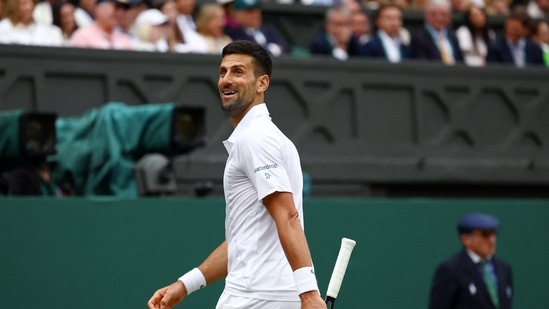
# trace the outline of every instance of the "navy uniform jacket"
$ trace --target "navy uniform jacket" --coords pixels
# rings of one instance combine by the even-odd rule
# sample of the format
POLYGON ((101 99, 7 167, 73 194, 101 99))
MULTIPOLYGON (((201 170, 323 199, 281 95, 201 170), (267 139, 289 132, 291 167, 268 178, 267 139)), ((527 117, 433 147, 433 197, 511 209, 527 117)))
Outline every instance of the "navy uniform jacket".
MULTIPOLYGON (((360 55, 367 57, 381 58, 388 59, 387 54, 380 36, 377 33, 368 43, 361 48, 360 55)), ((401 60, 405 59, 410 58, 410 47, 407 45, 401 43, 400 46, 401 60)))
MULTIPOLYGON (((439 49, 432 36, 428 30, 423 27, 412 34, 411 45, 411 54, 412 58, 419 59, 437 60, 441 61, 441 57, 439 49)), ((450 29, 447 30, 448 39, 451 45, 454 57, 455 63, 463 63, 463 56, 459 44, 457 37, 454 32, 450 29)))
MULTIPOLYGON (((487 63, 505 63, 514 64, 514 58, 505 38, 502 38, 489 45, 488 49, 487 58, 487 63)), ((529 64, 544 65, 543 54, 541 48, 537 44, 527 38, 524 51, 525 59, 525 64, 529 64)))
MULTIPOLYGON (((439 265, 435 273, 432 284, 431 289, 429 305, 429 309, 495 309, 481 274, 477 266, 473 262, 464 249, 461 252, 451 257, 439 265)), ((512 271, 510 266, 496 257, 493 257, 494 268, 498 279, 498 289, 500 309, 511 309, 513 290, 512 271)))

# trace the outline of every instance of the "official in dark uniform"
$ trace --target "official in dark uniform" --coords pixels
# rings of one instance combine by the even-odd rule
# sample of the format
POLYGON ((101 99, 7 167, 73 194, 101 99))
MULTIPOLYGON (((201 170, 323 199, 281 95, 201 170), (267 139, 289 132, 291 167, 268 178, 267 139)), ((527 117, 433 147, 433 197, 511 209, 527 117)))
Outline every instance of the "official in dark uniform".
POLYGON ((496 242, 496 231, 499 226, 499 220, 491 215, 475 213, 466 216, 459 222, 457 227, 460 241, 463 245, 463 250, 440 264, 437 268, 432 283, 429 304, 429 309, 512 309, 513 288, 512 273, 511 267, 505 262, 495 256, 496 242))

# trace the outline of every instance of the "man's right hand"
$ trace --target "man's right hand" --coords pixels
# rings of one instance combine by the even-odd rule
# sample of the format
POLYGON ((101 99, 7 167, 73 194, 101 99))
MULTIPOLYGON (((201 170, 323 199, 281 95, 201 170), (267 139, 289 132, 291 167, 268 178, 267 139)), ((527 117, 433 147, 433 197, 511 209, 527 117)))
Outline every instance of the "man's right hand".
POLYGON ((172 284, 156 291, 147 304, 149 309, 171 309, 180 302, 187 296, 187 292, 186 288, 182 282, 178 280, 172 284))

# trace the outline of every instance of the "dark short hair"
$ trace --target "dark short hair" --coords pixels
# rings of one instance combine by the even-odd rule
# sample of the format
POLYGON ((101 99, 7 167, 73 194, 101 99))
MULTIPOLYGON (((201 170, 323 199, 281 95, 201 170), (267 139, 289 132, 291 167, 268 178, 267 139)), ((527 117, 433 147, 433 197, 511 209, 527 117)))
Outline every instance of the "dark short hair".
POLYGON ((271 76, 272 70, 272 62, 271 58, 266 50, 262 46, 257 43, 252 41, 242 40, 235 40, 224 47, 222 51, 222 57, 233 54, 239 54, 248 55, 253 57, 255 69, 254 72, 257 76, 266 75, 271 76))

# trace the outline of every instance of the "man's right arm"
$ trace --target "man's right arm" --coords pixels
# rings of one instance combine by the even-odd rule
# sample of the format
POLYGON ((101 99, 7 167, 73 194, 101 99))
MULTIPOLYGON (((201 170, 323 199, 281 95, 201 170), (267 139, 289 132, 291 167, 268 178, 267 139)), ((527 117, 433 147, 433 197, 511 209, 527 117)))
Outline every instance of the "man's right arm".
MULTIPOLYGON (((228 261, 227 252, 227 245, 225 240, 220 246, 216 248, 202 264, 198 268, 204 277, 208 285, 227 276, 227 265, 228 261)), ((156 291, 147 304, 149 309, 170 309, 183 300, 188 294, 187 287, 179 280, 170 285, 162 288, 156 291)))

